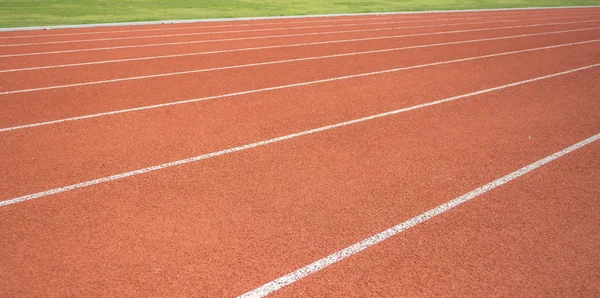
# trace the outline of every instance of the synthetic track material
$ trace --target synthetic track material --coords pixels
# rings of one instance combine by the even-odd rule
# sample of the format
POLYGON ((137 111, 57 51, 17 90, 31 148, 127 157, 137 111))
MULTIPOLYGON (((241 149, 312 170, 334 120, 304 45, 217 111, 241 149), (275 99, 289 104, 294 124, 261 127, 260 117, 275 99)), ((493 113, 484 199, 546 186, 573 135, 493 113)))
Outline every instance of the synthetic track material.
MULTIPOLYGON (((0 44, 49 42, 87 39, 291 27, 308 27, 276 31, 288 37, 146 47, 151 37, 98 41, 122 46, 135 40, 135 47, 80 53, 77 45, 97 42, 73 42, 0 47, 1 54, 72 50, 77 52, 2 58, 2 69, 35 68, 0 73, 0 220, 5 237, 0 238, 0 296, 237 296, 265 285, 259 296, 288 285, 273 294, 284 296, 381 296, 456 295, 599 296, 598 235, 598 144, 590 142, 600 133, 599 79, 600 8, 315 18, 217 23, 74 29, 0 33, 0 44), (459 206, 352 256, 291 276, 286 274, 331 255, 365 239, 444 204, 501 177, 515 179, 459 206), (344 25, 378 30, 311 35, 344 25), (145 78, 57 88, 48 87, 138 76, 145 78), (407 22, 407 29, 381 29, 389 22, 407 22), (161 56, 170 57, 94 64, 100 61, 161 56), (564 149, 584 140, 590 141, 573 152, 564 149), (99 114, 90 118, 63 122, 66 118, 99 114), (215 70, 170 75, 165 74, 211 68, 215 70), (47 89, 9 94, 5 92, 33 88, 47 89), (286 283, 269 283, 285 276, 286 283), (281 48, 287 44, 314 44, 281 48), (364 41, 331 42, 352 39, 364 41)), ((215 34, 227 38, 261 37, 272 30, 215 34)))

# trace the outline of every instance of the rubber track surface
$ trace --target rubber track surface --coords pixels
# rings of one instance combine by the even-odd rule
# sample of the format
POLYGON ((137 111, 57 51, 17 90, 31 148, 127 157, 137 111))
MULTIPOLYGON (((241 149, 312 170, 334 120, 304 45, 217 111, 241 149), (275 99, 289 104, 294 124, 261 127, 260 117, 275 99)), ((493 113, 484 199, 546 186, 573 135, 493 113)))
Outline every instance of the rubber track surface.
MULTIPOLYGON (((211 158, 0 207, 0 256, 0 296, 238 296, 360 241, 562 149, 600 133, 600 67, 592 67, 544 79, 211 158)), ((370 37, 581 21, 585 22, 279 48, 0 73, 0 92, 23 90, 13 94, 0 94, 0 128, 10 127, 186 100, 406 67, 414 68, 77 120, 0 132, 0 202, 10 199, 368 116, 580 68, 600 63, 600 8, 338 17, 9 32, 0 33, 0 55, 174 41, 347 30, 313 26, 344 25, 354 29, 383 28, 391 25, 367 25, 374 22, 405 22, 402 26, 437 24, 441 26, 376 31, 135 48, 2 58, 2 70, 173 54, 370 37), (237 68, 56 88, 62 85, 301 58, 462 41, 471 42, 237 68), (203 32, 217 32, 205 35, 1 47, 12 44, 203 32), (280 28, 276 30, 224 33, 229 30, 250 30, 280 28), (506 54, 463 61, 450 61, 502 53, 506 54), (485 20, 486 24, 460 24, 485 20)), ((588 145, 469 202, 275 292, 273 296, 600 296, 600 200, 600 143, 588 145)))

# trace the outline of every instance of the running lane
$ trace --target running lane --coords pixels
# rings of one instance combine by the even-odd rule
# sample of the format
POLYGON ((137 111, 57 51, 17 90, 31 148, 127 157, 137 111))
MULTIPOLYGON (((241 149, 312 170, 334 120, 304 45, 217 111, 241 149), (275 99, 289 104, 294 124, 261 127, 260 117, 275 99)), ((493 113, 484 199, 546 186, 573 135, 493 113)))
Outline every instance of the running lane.
MULTIPOLYGON (((454 21, 462 22, 474 20, 497 20, 493 18, 448 18, 448 19, 416 21, 376 21, 360 23, 340 24, 333 24, 310 26, 304 26, 282 27, 247 30, 234 30, 184 33, 170 34, 157 34, 134 36, 133 37, 97 39, 94 38, 82 40, 69 40, 52 42, 30 43, 23 43, 8 45, 0 45, 0 55, 24 53, 86 49, 102 47, 131 46, 168 42, 183 42, 193 40, 210 40, 224 38, 249 38, 253 37, 258 38, 262 36, 289 34, 305 34, 323 32, 347 30, 368 29, 375 29, 383 26, 387 27, 404 26, 433 25, 442 25, 454 21)), ((570 15, 562 17, 551 17, 549 18, 564 19, 577 18, 573 16, 570 15)), ((585 15, 579 18, 590 18, 591 16, 585 15)))
MULTIPOLYGON (((439 204, 597 133, 600 113, 597 100, 599 69, 587 70, 337 129, 190 164, 1 208, 0 221, 9 237, 1 237, 1 288, 6 296, 19 295, 25 289, 35 295, 147 295, 160 296, 184 295, 229 296, 242 293, 439 204)), ((374 86, 345 84, 356 92, 351 98, 362 104, 350 107, 368 109, 367 100, 379 97, 374 86)), ((513 78, 536 65, 546 67, 550 63, 536 64, 529 55, 516 59, 522 66, 513 78)), ((474 74, 466 69, 451 68, 464 77, 474 74)), ((437 83, 447 87, 446 96, 459 85, 437 83)), ((442 74, 428 71, 422 82, 442 74)), ((399 89, 385 97, 399 97, 399 89)), ((336 101, 335 93, 328 93, 327 99, 336 101)), ((383 80, 371 82, 384 89, 383 80)), ((316 91, 302 97, 318 96, 316 91)), ((151 149, 137 146, 136 151, 151 149)), ((486 70, 493 76, 492 68, 486 70)))
MULTIPOLYGON (((379 75, 271 91, 168 107, 10 131, 2 132, 2 154, 5 158, 1 161, 0 176, 5 177, 0 186, 5 199, 105 176, 210 152, 351 119, 505 84, 597 63, 597 54, 600 43, 596 43, 508 55, 379 75), (372 98, 361 100, 360 94, 370 94, 372 98), (524 70, 516 73, 512 70, 520 68, 524 70)), ((48 105, 48 109, 54 110, 65 105, 48 105)), ((471 46, 474 51, 482 50, 471 46)))
MULTIPOLYGON (((347 56, 328 59, 305 61, 209 72, 195 73, 177 76, 159 77, 143 80, 123 81, 106 85, 102 84, 1 95, 0 126, 3 128, 65 118, 171 102, 277 86, 331 78, 341 76, 430 63, 503 52, 599 39, 600 30, 590 30, 488 41, 395 51, 356 56, 347 56)), ((591 45, 590 50, 597 50, 597 42, 591 45)), ((584 51, 582 59, 590 58, 584 51)), ((274 56, 283 55, 275 52, 274 56)), ((348 52, 353 52, 349 47, 348 52)))
POLYGON ((494 26, 474 25, 469 28, 458 30, 451 28, 442 29, 438 28, 435 32, 364 36, 357 39, 352 36, 348 38, 342 37, 335 42, 299 43, 293 41, 289 46, 270 48, 258 47, 261 49, 216 53, 208 51, 213 54, 179 56, 162 59, 145 59, 134 61, 98 64, 12 72, 0 72, 0 81, 10 83, 3 87, 2 91, 15 91, 33 88, 40 88, 140 76, 167 74, 177 72, 186 72, 211 68, 226 67, 249 64, 350 53, 420 45, 424 45, 529 34, 538 34, 548 32, 565 31, 590 29, 600 38, 600 31, 592 28, 600 28, 600 20, 593 22, 561 22, 539 23, 516 25, 498 24, 494 26))
POLYGON ((100 44, 90 45, 86 48, 44 51, 31 49, 24 52, 18 48, 5 48, 0 60, 6 65, 2 69, 20 68, 29 66, 56 65, 81 62, 129 58, 144 56, 150 56, 218 50, 274 45, 284 45, 292 43, 322 41, 336 39, 340 37, 390 35, 404 33, 433 32, 448 29, 458 30, 476 25, 481 26, 497 26, 501 24, 508 26, 522 24, 529 24, 553 22, 562 23, 577 21, 597 21, 599 16, 589 15, 581 16, 552 16, 532 17, 524 19, 520 18, 480 20, 447 21, 422 24, 415 23, 405 24, 391 24, 371 25, 369 29, 362 26, 354 28, 331 28, 317 32, 306 30, 301 33, 286 32, 278 33, 266 33, 233 37, 221 34, 213 37, 206 36, 196 37, 192 36, 180 41, 167 42, 163 39, 153 42, 147 40, 143 43, 138 45, 104 45, 100 44))
POLYGON ((600 224, 600 170, 600 146, 597 142, 578 150, 449 212, 422 224, 282 290, 272 297, 357 296, 575 296, 594 297, 600 295, 600 234, 598 228, 600 224))
MULTIPOLYGON (((383 17, 369 18, 344 21, 340 22, 324 22, 316 20, 310 23, 290 23, 289 25, 276 23, 266 23, 267 26, 250 27, 246 24, 240 24, 234 23, 227 25, 193 27, 189 30, 181 30, 133 31, 122 34, 118 33, 98 34, 91 35, 85 34, 55 35, 56 36, 13 39, 0 39, 0 47, 28 46, 46 44, 65 44, 92 43, 97 41, 138 40, 157 37, 198 36, 209 35, 247 33, 255 33, 285 30, 306 29, 314 29, 344 27, 350 27, 373 24, 403 24, 458 20, 471 20, 488 19, 492 20, 507 17, 505 16, 488 16, 484 17, 478 16, 460 16, 456 17, 451 16, 447 17, 414 18, 383 17)), ((561 17, 591 15, 596 14, 596 12, 583 12, 579 13, 541 14, 538 16, 554 16, 561 17)))
MULTIPOLYGON (((5 199, 144 167, 210 152, 355 118, 483 89, 597 63, 597 54, 600 43, 596 43, 495 57, 366 77, 258 93, 149 110, 3 132, 0 176, 5 177, 0 186, 5 199), (359 100, 359 94, 370 94, 372 98, 359 100), (524 69, 516 74, 513 70, 519 68, 524 69)), ((65 105, 46 105, 47 109, 54 110, 65 105)), ((482 51, 476 47, 469 47, 475 51, 482 51)))

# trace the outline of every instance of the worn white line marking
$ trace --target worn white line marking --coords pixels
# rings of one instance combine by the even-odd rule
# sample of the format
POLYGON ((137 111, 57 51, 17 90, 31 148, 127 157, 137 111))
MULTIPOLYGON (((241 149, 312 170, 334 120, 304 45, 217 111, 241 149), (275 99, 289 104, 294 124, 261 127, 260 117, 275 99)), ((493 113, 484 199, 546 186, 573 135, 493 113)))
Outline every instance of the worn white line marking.
POLYGON ((404 50, 422 48, 433 47, 490 41, 527 37, 566 33, 572 32, 596 30, 600 29, 600 27, 594 27, 592 28, 585 28, 566 30, 546 32, 489 38, 458 41, 441 43, 429 44, 383 49, 328 55, 299 58, 264 62, 218 67, 183 71, 140 76, 127 77, 114 79, 94 81, 61 85, 25 89, 0 92, 0 96, 4 95, 59 89, 120 82, 127 81, 140 80, 154 78, 207 72, 223 70, 244 68, 279 64, 306 61, 326 59, 362 55, 404 50))
MULTIPOLYGON (((142 61, 156 59, 174 58, 203 55, 217 54, 235 52, 284 48, 291 47, 295 47, 341 43, 356 42, 374 40, 391 39, 413 37, 422 36, 451 34, 511 29, 549 26, 573 24, 581 24, 595 22, 600 22, 600 20, 596 21, 585 21, 563 22, 547 23, 526 25, 483 28, 447 31, 442 31, 421 33, 394 35, 360 38, 334 40, 314 42, 254 47, 199 52, 141 57, 87 62, 31 67, 0 70, 0 73, 26 71, 59 68, 82 66, 137 61, 142 61)), ((478 22, 474 23, 464 23, 467 24, 480 24, 478 22)), ((381 28, 388 30, 392 28, 381 28)))
MULTIPOLYGON (((136 36, 116 37, 89 39, 55 41, 39 42, 15 44, 6 44, 0 45, 0 47, 13 47, 37 45, 59 44, 74 43, 121 40, 142 39, 156 38, 203 35, 211 35, 235 33, 262 32, 267 31, 295 30, 304 29, 329 28, 334 27, 350 27, 374 25, 397 24, 418 22, 422 21, 390 21, 386 22, 373 22, 369 23, 347 24, 322 25, 314 26, 305 26, 276 28, 268 28, 245 30, 214 31, 208 32, 198 32, 184 33, 168 34, 154 35, 136 36)), ((486 19, 479 17, 474 17, 470 18, 455 18, 435 20, 434 21, 462 20, 477 19, 486 19)), ((561 18, 573 18, 573 16, 569 16, 561 18)))
POLYGON ((239 298, 248 298, 263 297, 269 294, 295 282, 309 275, 317 272, 340 261, 360 252, 408 229, 424 222, 434 217, 442 214, 456 207, 534 170, 565 155, 594 142, 600 139, 600 133, 599 133, 551 155, 534 162, 513 172, 475 189, 470 192, 449 201, 397 225, 336 252, 284 276, 263 285, 253 290, 239 296, 239 298))
MULTIPOLYGON (((0 37, 0 40, 5 39, 43 38, 48 37, 71 36, 83 35, 106 34, 140 32, 189 30, 190 29, 222 28, 225 27, 245 27, 256 26, 279 25, 310 23, 327 23, 351 21, 389 20, 395 19, 400 20, 408 19, 409 20, 426 20, 416 18, 425 16, 415 16, 413 15, 408 18, 399 18, 399 16, 404 17, 408 17, 404 15, 387 16, 383 15, 374 17, 360 18, 328 19, 317 19, 301 21, 285 22, 250 23, 244 24, 233 24, 210 26, 203 25, 197 26, 158 28, 122 30, 111 30, 105 31, 83 32, 62 33, 50 34, 30 35, 12 36, 6 36, 0 37)), ((548 16, 559 16, 597 14, 597 12, 592 11, 590 12, 574 12, 564 13, 556 12, 536 13, 532 15, 527 15, 527 17, 548 16)), ((481 17, 487 18, 516 17, 523 15, 521 14, 510 14, 503 13, 493 15, 487 14, 481 17)))
MULTIPOLYGON (((366 29, 361 29, 337 31, 316 32, 278 35, 247 37, 203 40, 197 40, 176 42, 158 43, 104 47, 93 48, 75 49, 62 50, 38 52, 6 54, 0 55, 0 58, 22 57, 26 56, 43 55, 97 51, 137 48, 148 47, 167 46, 188 44, 211 43, 215 42, 234 41, 269 39, 304 36, 311 36, 337 34, 347 33, 368 32, 406 29, 457 26, 475 24, 489 24, 524 21, 517 19, 512 19, 510 20, 503 20, 480 22, 445 24, 424 25, 418 26, 394 27, 390 27, 366 29)), ((526 21, 554 20, 558 18, 539 18, 537 19, 529 19, 526 21)), ((595 19, 593 20, 578 21, 581 22, 596 22, 600 21, 595 19)))
MULTIPOLYGON (((312 134, 337 128, 393 115, 444 103, 491 92, 528 83, 542 80, 600 66, 600 63, 565 71, 499 86, 443 99, 413 106, 364 117, 291 134, 257 142, 227 149, 154 166, 110 176, 79 183, 19 197, 7 200, 0 201, 0 207, 57 194, 94 185, 108 182, 167 168, 199 161, 206 159, 253 148, 312 134)), ((271 292, 285 285, 278 279, 256 290, 259 294, 270 290, 271 292)), ((289 280, 289 277, 282 277, 284 281, 289 280)), ((307 269, 302 268, 297 271, 303 272, 307 269)), ((291 276, 296 276, 296 273, 292 273, 291 276)))
POLYGON ((513 51, 485 55, 458 59, 424 64, 365 73, 337 77, 319 80, 305 82, 258 89, 244 91, 219 95, 179 101, 159 104, 106 112, 74 117, 9 127, 0 129, 0 133, 10 131, 31 128, 41 126, 50 125, 93 118, 145 110, 160 108, 209 100, 224 98, 269 91, 310 85, 348 79, 408 70, 454 63, 469 61, 488 58, 522 53, 563 47, 593 43, 600 41, 600 39, 580 42, 563 44, 513 51))

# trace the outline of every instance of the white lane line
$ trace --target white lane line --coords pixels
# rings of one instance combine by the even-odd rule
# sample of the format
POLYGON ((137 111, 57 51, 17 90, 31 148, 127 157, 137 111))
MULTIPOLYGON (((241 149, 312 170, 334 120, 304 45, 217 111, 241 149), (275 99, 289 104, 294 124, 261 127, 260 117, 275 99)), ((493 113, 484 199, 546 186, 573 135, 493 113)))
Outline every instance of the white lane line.
POLYGON ((448 64, 482 59, 501 56, 524 53, 529 52, 570 46, 588 44, 600 41, 600 39, 580 42, 556 45, 514 51, 491 54, 445 61, 391 69, 377 71, 337 77, 319 80, 305 82, 258 89, 244 91, 199 98, 159 104, 112 111, 54 120, 3 128, 0 128, 0 133, 9 131, 32 128, 35 127, 94 118, 113 115, 166 107, 216 99, 226 98, 256 93, 283 89, 310 85, 335 81, 362 77, 382 74, 421 68, 448 64))
MULTIPOLYGON (((406 19, 411 20, 421 20, 416 17, 425 17, 423 16, 412 16, 408 17, 404 15, 402 16, 407 18, 401 18, 397 15, 395 16, 383 16, 363 18, 325 19, 285 22, 250 23, 244 24, 234 24, 210 26, 202 25, 196 26, 161 28, 136 29, 124 30, 113 30, 105 31, 83 32, 62 33, 50 34, 30 35, 12 36, 4 36, 0 37, 0 40, 5 39, 43 38, 48 37, 71 36, 83 35, 106 34, 141 32, 163 31, 167 31, 171 30, 175 31, 179 30, 200 29, 212 28, 235 27, 265 26, 270 25, 283 25, 309 23, 326 23, 352 21, 388 20, 394 20, 392 19, 402 20, 406 19)), ((594 11, 590 11, 588 12, 567 12, 569 13, 552 12, 529 14, 526 17, 549 16, 560 16, 577 15, 598 14, 594 11)), ((510 14, 502 13, 493 15, 487 14, 481 17, 497 18, 510 16, 511 17, 517 17, 523 15, 512 13, 510 14)))
POLYGON ((392 48, 355 52, 318 56, 297 58, 237 65, 209 68, 157 74, 140 76, 127 77, 114 79, 93 81, 86 82, 52 86, 24 89, 0 92, 0 96, 4 95, 42 91, 103 84, 155 78, 215 71, 244 68, 279 64, 308 61, 335 58, 362 55, 399 51, 411 49, 434 47, 472 43, 509 39, 538 36, 596 30, 600 29, 600 27, 594 27, 590 28, 585 28, 536 33, 478 39, 429 44, 392 48))
MULTIPOLYGON (((444 31, 410 34, 392 35, 372 37, 335 40, 321 41, 317 42, 301 43, 243 48, 197 52, 178 54, 152 56, 107 60, 76 63, 20 68, 0 70, 0 73, 38 70, 81 66, 114 63, 118 63, 136 61, 142 61, 156 59, 176 58, 181 57, 227 53, 234 52, 273 49, 317 45, 375 40, 401 38, 423 36, 474 32, 512 29, 549 26, 573 24, 579 24, 595 22, 600 22, 600 20, 597 21, 583 21, 565 22, 549 23, 525 25, 470 29, 462 30, 444 31)), ((464 23, 467 24, 480 24, 478 23, 464 23)))
MULTIPOLYGON (((88 42, 109 41, 124 40, 157 38, 204 35, 211 35, 237 33, 259 32, 272 31, 292 30, 325 28, 340 27, 351 27, 375 25, 398 24, 420 22, 429 22, 427 21, 389 21, 385 22, 358 23, 346 24, 323 25, 313 26, 306 26, 270 28, 243 30, 216 31, 206 32, 198 32, 154 35, 115 37, 89 39, 52 41, 14 44, 6 44, 0 45, 0 47, 14 47, 38 45, 60 44, 88 42)), ((481 19, 486 19, 479 17, 474 17, 470 18, 454 18, 435 20, 429 20, 432 21, 451 21, 458 20, 481 19)), ((566 18, 573 18, 573 16, 563 17, 566 18)))
POLYGON ((600 139, 600 133, 552 154, 482 186, 471 191, 399 224, 327 256, 295 271, 261 286, 253 290, 239 296, 237 298, 252 298, 263 297, 297 281, 307 276, 339 262, 368 248, 386 240, 410 228, 429 220, 494 189, 526 174, 546 164, 574 151, 592 143, 600 139))
MULTIPOLYGON (((220 39, 198 40, 175 42, 157 43, 134 45, 129 45, 91 48, 62 50, 38 52, 5 54, 0 55, 0 58, 23 57, 27 56, 57 54, 72 53, 95 51, 115 50, 136 48, 164 46, 183 45, 194 44, 220 42, 252 40, 270 39, 303 36, 313 36, 337 34, 347 33, 368 32, 407 29, 423 28, 456 26, 476 24, 490 24, 510 22, 518 22, 523 20, 514 19, 509 20, 503 20, 480 22, 459 23, 449 24, 441 24, 399 27, 389 27, 365 29, 360 29, 336 31, 301 33, 277 35, 248 37, 230 38, 220 39)), ((554 20, 556 18, 539 18, 537 19, 529 19, 526 21, 554 20)), ((579 21, 577 22, 598 22, 598 19, 579 21)))
MULTIPOLYGON (((402 113, 461 99, 483 94, 529 83, 563 75, 600 66, 599 63, 552 74, 516 82, 443 99, 426 103, 364 117, 295 133, 257 142, 227 149, 158 165, 105 177, 74 184, 62 187, 40 192, 2 201, 0 201, 0 207, 40 198, 52 195, 125 178, 180 165, 191 163, 218 156, 232 153, 308 135, 333 129, 402 113)), ((267 290, 273 291, 285 285, 287 285, 279 280, 289 281, 289 277, 284 277, 255 290, 261 293, 267 290)), ((307 270, 303 268, 297 271, 303 272, 307 270)), ((289 275, 297 276, 296 272, 289 275)), ((300 278, 305 276, 299 275, 300 278)))

